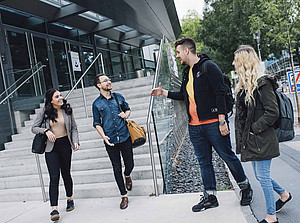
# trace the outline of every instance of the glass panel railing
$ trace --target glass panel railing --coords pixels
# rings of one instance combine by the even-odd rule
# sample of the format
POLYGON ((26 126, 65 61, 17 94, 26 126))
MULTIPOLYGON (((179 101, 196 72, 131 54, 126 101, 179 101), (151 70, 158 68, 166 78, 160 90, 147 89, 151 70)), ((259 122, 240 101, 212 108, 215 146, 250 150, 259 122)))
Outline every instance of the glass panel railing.
MULTIPOLYGON (((163 176, 165 193, 172 193, 172 167, 174 158, 177 150, 186 130, 187 126, 186 112, 184 111, 185 107, 183 102, 175 101, 172 100, 163 96, 154 97, 152 112, 153 116, 153 121, 156 131, 158 145, 158 149, 160 157, 161 167, 163 176)), ((166 39, 161 47, 161 55, 158 61, 158 68, 155 79, 154 87, 158 87, 158 84, 161 83, 163 89, 179 91, 180 81, 178 78, 174 52, 167 40, 166 39)))

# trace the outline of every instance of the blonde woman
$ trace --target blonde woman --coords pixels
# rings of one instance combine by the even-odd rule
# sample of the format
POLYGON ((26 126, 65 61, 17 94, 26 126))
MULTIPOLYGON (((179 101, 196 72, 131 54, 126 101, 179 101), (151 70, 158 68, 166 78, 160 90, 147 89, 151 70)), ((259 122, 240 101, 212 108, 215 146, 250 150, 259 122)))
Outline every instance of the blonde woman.
POLYGON ((274 180, 270 176, 271 159, 279 156, 279 143, 273 126, 279 115, 279 110, 276 97, 274 91, 278 86, 275 79, 268 76, 264 75, 262 67, 255 50, 250 46, 242 45, 235 51, 233 64, 238 75, 239 79, 236 89, 237 100, 236 105, 235 130, 236 134, 236 152, 241 154, 241 162, 251 161, 256 178, 261 185, 265 196, 267 213, 266 218, 259 223, 274 222, 278 222, 276 212, 280 211, 283 206, 292 199, 292 196, 274 180), (275 203, 274 191, 280 195, 280 199, 275 203))

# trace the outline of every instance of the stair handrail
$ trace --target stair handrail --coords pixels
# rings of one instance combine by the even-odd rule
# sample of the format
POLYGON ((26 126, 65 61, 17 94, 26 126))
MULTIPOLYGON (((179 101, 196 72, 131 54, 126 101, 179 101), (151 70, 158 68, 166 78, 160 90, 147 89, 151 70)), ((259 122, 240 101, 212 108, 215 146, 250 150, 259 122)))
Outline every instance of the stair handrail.
POLYGON ((77 81, 70 91, 69 91, 65 97, 66 100, 72 93, 79 83, 80 81, 81 83, 82 89, 82 93, 83 97, 84 105, 86 116, 87 119, 89 117, 88 114, 86 98, 85 94, 84 87, 83 79, 84 77, 96 61, 101 55, 100 59, 101 57, 102 72, 105 73, 103 60, 103 56, 102 53, 98 53, 98 54, 86 70, 77 81))
POLYGON ((24 74, 19 78, 12 84, 7 88, 0 94, 0 97, 4 94, 11 88, 15 85, 24 77, 28 75, 28 73, 30 73, 29 71, 31 71, 40 65, 41 65, 41 62, 37 63, 34 67, 27 69, 20 70, 15 72, 8 73, 5 75, 12 74, 23 72, 26 71, 28 71, 24 74))
MULTIPOLYGON (((38 63, 36 66, 38 67, 39 64, 42 65, 27 78, 20 84, 9 94, 0 102, 0 106, 2 104, 13 94, 21 87, 31 78, 38 72, 43 68, 47 66, 45 65, 40 64, 42 63, 38 63)), ((2 92, 0 96, 1 96, 5 93, 6 93, 8 89, 9 89, 17 83, 20 78, 16 81, 9 87, 3 92, 2 92)), ((33 67, 31 70, 34 69, 33 67)), ((25 74, 22 76, 23 77, 25 74)))
MULTIPOLYGON (((153 108, 154 100, 154 96, 150 96, 150 102, 148 110, 147 120, 146 122, 148 137, 150 153, 151 162, 153 179, 154 186, 155 196, 158 196, 159 194, 158 187, 156 170, 155 165, 154 153, 153 148, 151 133, 151 129, 150 125, 152 112, 153 108)), ((156 69, 153 82, 152 89, 156 87, 157 85, 159 73, 160 68, 162 51, 165 37, 163 35, 163 37, 160 42, 160 44, 157 62, 156 69)))

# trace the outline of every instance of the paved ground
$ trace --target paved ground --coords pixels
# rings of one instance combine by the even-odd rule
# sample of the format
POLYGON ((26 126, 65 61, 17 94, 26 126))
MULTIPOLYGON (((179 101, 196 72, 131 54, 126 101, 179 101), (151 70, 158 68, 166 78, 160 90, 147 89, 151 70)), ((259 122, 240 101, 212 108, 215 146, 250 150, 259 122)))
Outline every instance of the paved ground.
MULTIPOLYGON (((191 210, 192 205, 198 202, 199 198, 199 194, 184 194, 162 195, 158 197, 130 197, 129 207, 125 210, 120 210, 118 206, 120 201, 120 197, 114 198, 90 199, 81 199, 75 200, 75 210, 66 214, 65 209, 65 201, 59 201, 61 218, 58 222, 63 223, 119 223, 123 222, 132 223, 180 223, 184 222, 188 223, 201 222, 243 223, 247 222, 239 204, 237 197, 234 191, 224 191, 218 192, 218 196, 220 207, 193 214, 191 210)), ((49 203, 37 202, 10 202, 0 203, 1 216, 0 223, 38 223, 51 222, 49 215, 50 210, 49 203)))

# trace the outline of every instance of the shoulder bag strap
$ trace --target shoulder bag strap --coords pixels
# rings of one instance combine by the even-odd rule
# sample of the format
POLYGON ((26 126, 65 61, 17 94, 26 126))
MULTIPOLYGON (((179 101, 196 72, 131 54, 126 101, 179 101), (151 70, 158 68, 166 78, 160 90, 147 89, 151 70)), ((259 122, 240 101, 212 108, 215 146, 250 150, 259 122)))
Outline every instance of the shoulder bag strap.
POLYGON ((122 111, 120 107, 118 99, 116 93, 112 93, 117 103, 118 107, 120 111, 121 113, 122 111))

